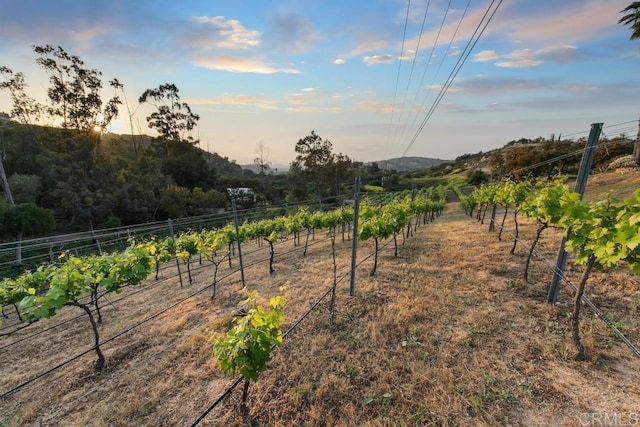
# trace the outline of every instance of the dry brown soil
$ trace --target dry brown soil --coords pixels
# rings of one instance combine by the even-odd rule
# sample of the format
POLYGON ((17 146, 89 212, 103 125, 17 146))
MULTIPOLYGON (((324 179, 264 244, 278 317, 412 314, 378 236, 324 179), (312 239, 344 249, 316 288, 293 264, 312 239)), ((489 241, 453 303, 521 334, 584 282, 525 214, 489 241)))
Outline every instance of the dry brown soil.
MULTIPOLYGON (((451 203, 435 222, 421 226, 405 241, 398 235, 399 251, 395 258, 392 240, 381 251, 377 273, 370 278, 372 242, 360 245, 355 297, 348 296, 348 278, 339 282, 334 315, 331 319, 327 298, 277 348, 267 370, 249 389, 249 414, 239 411, 240 386, 199 423, 204 426, 406 426, 430 425, 467 426, 498 425, 547 426, 614 425, 640 423, 640 359, 598 318, 584 306, 580 329, 588 360, 574 361, 570 330, 570 315, 573 292, 564 284, 556 306, 544 302, 560 237, 556 230, 544 231, 527 284, 522 277, 527 246, 534 234, 535 224, 522 219, 520 242, 514 255, 509 254, 513 221, 509 218, 501 241, 484 225, 464 214, 458 203, 451 203)), ((164 268, 158 281, 152 279, 108 300, 99 332, 105 340, 143 321, 138 327, 103 345, 108 365, 99 373, 92 368, 94 353, 90 353, 0 399, 0 426, 190 426, 235 380, 222 375, 212 355, 212 336, 230 328, 230 315, 244 295, 238 272, 221 281, 215 300, 210 298, 213 266, 196 262, 193 283, 180 288, 173 263, 164 268)), ((331 285, 333 278, 329 239, 319 231, 305 258, 291 240, 276 245, 275 274, 268 274, 267 249, 252 243, 243 248, 247 264, 263 261, 246 269, 247 287, 257 290, 265 300, 286 283, 285 327, 289 327, 306 312, 331 285)), ((92 338, 88 323, 77 308, 67 307, 57 316, 0 339, 0 394, 91 347, 92 338)), ((640 346, 640 278, 622 265, 614 271, 593 273, 585 293, 636 346, 640 346)), ((626 197, 639 185, 640 177, 609 174, 590 180, 588 198, 610 189, 626 197)), ((350 242, 337 239, 338 277, 349 271, 350 242)), ((576 283, 582 270, 568 262, 567 277, 576 283)), ((225 261, 218 277, 230 272, 225 261)))

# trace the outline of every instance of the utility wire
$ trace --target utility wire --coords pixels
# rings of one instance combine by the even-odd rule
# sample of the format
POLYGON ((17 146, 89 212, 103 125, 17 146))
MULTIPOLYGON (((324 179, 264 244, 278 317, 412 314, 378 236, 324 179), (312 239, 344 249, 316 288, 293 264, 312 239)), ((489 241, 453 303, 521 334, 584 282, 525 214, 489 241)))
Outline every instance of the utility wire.
POLYGON ((410 9, 410 5, 411 1, 408 0, 402 41, 400 53, 398 59, 398 66, 395 86, 394 93, 391 116, 388 129, 387 143, 386 146, 388 151, 389 143, 395 110, 395 105, 397 94, 400 77, 400 73, 402 61, 402 59, 404 52, 404 45, 405 41, 410 9))
MULTIPOLYGON (((393 141, 396 141, 397 136, 398 128, 402 120, 402 115, 405 107, 406 101, 407 96, 416 62, 417 56, 419 52, 420 46, 421 41, 431 0, 428 0, 423 17, 423 19, 418 39, 417 44, 412 62, 410 73, 407 82, 399 115, 398 120, 398 124, 395 128, 394 132, 393 141)), ((446 19, 446 13, 445 16, 446 19)), ((424 73, 423 76, 424 79, 424 73)), ((395 99, 394 102, 395 105, 395 99)))
MULTIPOLYGON (((440 61, 437 69, 428 88, 432 88, 439 73, 452 47, 458 32, 471 4, 471 0, 468 0, 467 4, 459 20, 455 30, 443 55, 440 61)), ((400 141, 404 140, 409 129, 415 125, 419 114, 420 113, 416 110, 412 119, 407 121, 403 127, 403 131, 401 134, 400 141), (408 125, 410 121, 412 125, 408 125)), ((426 72, 425 70, 412 102, 411 108, 408 110, 410 115, 414 110, 415 104, 421 89, 426 72)), ((423 97, 421 105, 425 105, 429 92, 427 91, 423 97)))
MULTIPOLYGON (((615 333, 631 350, 636 356, 640 357, 640 350, 623 334, 590 299, 585 295, 583 295, 581 300, 615 333)), ((573 290, 575 292, 577 292, 577 287, 565 276, 564 272, 559 271, 556 264, 551 262, 538 251, 539 250, 534 249, 533 254, 553 273, 558 274, 562 281, 566 282, 573 290)), ((517 238, 510 230, 500 224, 498 227, 502 230, 507 232, 512 238, 514 240, 526 247, 531 247, 531 245, 520 238, 517 238)))
POLYGON ((481 31, 480 27, 490 11, 495 1, 496 0, 492 0, 490 4, 465 48, 456 65, 450 74, 445 84, 441 89, 439 93, 415 134, 401 156, 404 157, 409 150, 413 145, 438 106, 444 96, 475 46, 479 40, 502 3, 503 0, 499 0, 497 5, 486 21, 481 31), (480 29, 480 32, 474 41, 475 34, 476 35, 480 29))

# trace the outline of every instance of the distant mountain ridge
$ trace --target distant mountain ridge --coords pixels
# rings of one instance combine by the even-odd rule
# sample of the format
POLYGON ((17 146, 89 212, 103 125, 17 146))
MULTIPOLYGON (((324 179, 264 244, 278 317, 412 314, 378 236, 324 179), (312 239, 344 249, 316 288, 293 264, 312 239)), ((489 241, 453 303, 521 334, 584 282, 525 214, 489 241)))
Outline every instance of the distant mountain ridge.
MULTIPOLYGON (((438 165, 447 162, 452 161, 434 158, 418 157, 403 157, 401 158, 394 158, 386 160, 382 160, 373 162, 366 162, 365 165, 370 165, 377 162, 379 169, 392 169, 401 172, 410 172, 438 165)), ((277 165, 271 167, 270 172, 275 172, 276 168, 278 173, 288 172, 289 165, 277 165)), ((244 164, 240 167, 258 173, 260 169, 254 164, 244 164)))
MULTIPOLYGON (((400 158, 394 158, 386 160, 381 160, 376 162, 381 169, 392 169, 401 172, 409 172, 435 166, 449 161, 451 160, 446 160, 434 158, 418 157, 402 157, 400 158)), ((373 162, 369 162, 368 164, 375 163, 373 162)))

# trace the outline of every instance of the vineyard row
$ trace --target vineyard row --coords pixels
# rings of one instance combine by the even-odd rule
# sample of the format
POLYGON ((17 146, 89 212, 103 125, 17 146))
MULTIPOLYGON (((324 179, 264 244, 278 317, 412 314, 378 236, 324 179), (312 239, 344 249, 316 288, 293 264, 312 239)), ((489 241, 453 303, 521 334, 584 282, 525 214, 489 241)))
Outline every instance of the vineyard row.
MULTIPOLYGON (((101 301, 106 295, 120 293, 125 286, 138 284, 156 272, 160 265, 169 261, 173 256, 187 267, 187 274, 191 282, 191 262, 194 256, 200 255, 214 266, 213 281, 214 297, 219 265, 226 259, 230 264, 235 244, 254 240, 268 243, 270 250, 269 270, 273 272, 274 243, 283 236, 292 237, 295 245, 301 245, 301 233, 306 229, 305 252, 310 234, 315 230, 327 229, 334 238, 342 224, 353 222, 353 208, 344 207, 328 212, 310 212, 301 208, 295 215, 244 223, 238 227, 238 235, 233 224, 217 229, 183 233, 175 238, 167 238, 161 241, 133 242, 122 252, 80 257, 64 253, 56 263, 44 265, 31 272, 26 272, 14 279, 3 279, 0 283, 0 302, 1 306, 13 305, 24 320, 31 322, 41 318, 52 318, 62 307, 69 306, 79 307, 86 315, 94 333, 95 349, 97 357, 96 368, 101 369, 106 361, 100 349, 98 325, 101 321, 101 301)), ((376 243, 398 233, 411 224, 411 217, 434 215, 444 208, 443 202, 434 202, 422 194, 414 198, 400 194, 387 204, 363 203, 359 217, 358 240, 374 239, 376 243)), ((443 196, 441 188, 438 195, 443 196)))
MULTIPOLYGON (((500 205, 505 208, 498 235, 500 240, 509 209, 512 208, 515 231, 511 251, 513 255, 518 241, 518 214, 523 214, 537 223, 536 233, 525 262, 524 277, 527 281, 531 258, 542 232, 551 226, 562 230, 565 244, 564 249, 573 254, 575 263, 584 267, 583 274, 577 287, 572 316, 573 341, 576 349, 576 359, 584 359, 584 349, 580 341, 579 330, 579 314, 586 283, 593 268, 612 269, 620 263, 626 264, 633 272, 640 274, 640 188, 631 197, 620 201, 609 196, 601 200, 590 202, 583 201, 581 195, 561 181, 541 182, 503 180, 497 183, 480 187, 467 196, 458 191, 463 207, 471 217, 475 211, 478 220, 483 222, 489 207, 500 205)), ((490 229, 494 228, 495 217, 492 213, 490 229)))

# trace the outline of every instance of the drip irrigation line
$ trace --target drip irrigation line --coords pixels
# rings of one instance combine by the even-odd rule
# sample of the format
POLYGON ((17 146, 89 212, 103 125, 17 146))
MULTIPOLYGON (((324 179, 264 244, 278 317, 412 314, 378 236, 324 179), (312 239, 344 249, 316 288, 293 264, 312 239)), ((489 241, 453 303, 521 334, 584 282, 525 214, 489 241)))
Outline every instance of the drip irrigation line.
MULTIPOLYGON (((605 315, 587 296, 583 294, 580 300, 587 305, 614 333, 616 335, 627 345, 636 356, 640 357, 640 351, 605 315)), ((538 256, 551 272, 555 273, 572 288, 575 293, 577 293, 578 289, 565 275, 565 274, 558 269, 557 266, 544 257, 538 256)))
MULTIPOLYGON (((97 348, 102 346, 153 320, 186 301, 202 293, 214 285, 209 284, 183 298, 154 314, 140 321, 135 323, 131 326, 90 348, 68 359, 16 386, 7 391, 0 394, 0 400, 20 390, 30 384, 59 369, 92 352, 97 348)), ((331 286, 303 317, 293 326, 297 326, 321 301, 332 290, 331 286)), ((216 284, 238 272, 238 268, 225 276, 221 277, 216 284)), ((359 265, 365 260, 373 256, 373 253, 360 262, 359 265)), ((283 337, 289 334, 292 329, 290 328, 283 337)), ((388 241, 383 247, 390 243, 388 241)))
POLYGON ((227 388, 223 394, 218 397, 214 403, 210 405, 210 407, 205 410, 205 412, 200 415, 191 425, 191 427, 197 426, 202 420, 234 390, 244 379, 243 375, 235 380, 233 384, 227 388))
MULTIPOLYGON (((192 427, 196 426, 218 405, 244 380, 243 375, 235 380, 233 384, 226 389, 224 393, 217 398, 191 425, 192 427)), ((303 316, 298 319, 282 336, 283 340, 308 316, 333 289, 331 285, 320 297, 303 316)), ((271 348, 273 350, 275 347, 275 343, 271 348)))
POLYGON ((51 368, 24 382, 1 394, 0 395, 0 400, 10 395, 26 386, 39 379, 59 369, 93 351, 94 351, 95 347, 88 349, 77 355, 51 368))
MULTIPOLYGON (((233 382, 224 392, 224 393, 217 398, 191 425, 191 427, 195 427, 217 406, 227 397, 228 397, 235 388, 243 381, 244 377, 242 375, 233 382)), ((305 313, 302 317, 301 317, 283 334, 282 338, 285 338, 298 327, 301 322, 308 317, 308 316, 322 301, 333 290, 334 286, 332 284, 305 313)), ((346 278, 350 276, 350 271, 347 271, 340 279, 336 281, 336 285, 346 278)), ((366 257, 357 264, 357 267, 373 255, 373 253, 366 257)), ((390 244, 390 239, 384 246, 390 244)), ((275 347, 275 343, 271 348, 273 350, 275 347)))
MULTIPOLYGON (((67 407, 73 407, 79 403, 83 399, 103 387, 108 383, 112 382, 122 377, 126 373, 130 373, 132 369, 122 369, 111 373, 110 379, 107 379, 101 383, 96 385, 76 398, 71 402, 64 405, 67 407)), ((198 329, 187 334, 181 334, 179 339, 177 339, 166 345, 160 350, 159 350, 137 362, 138 366, 152 360, 157 361, 159 356, 161 356, 169 349, 174 347, 179 343, 183 342, 197 332, 198 329)), ((42 417, 42 421, 48 422, 61 412, 63 408, 60 407, 52 413, 42 417)))
POLYGON ((0 399, 4 398, 43 377, 93 351, 98 347, 100 347, 106 344, 147 323, 186 301, 202 293, 213 285, 207 285, 195 292, 194 292, 152 315, 140 321, 135 323, 131 326, 94 346, 67 360, 47 370, 1 394, 0 395, 0 399))
MULTIPOLYGON (((64 320, 59 323, 27 336, 21 338, 0 348, 1 351, 14 345, 55 329, 68 323, 70 323, 86 316, 84 312, 69 319, 64 320)), ((128 298, 150 289, 170 279, 177 277, 177 273, 154 281, 154 282, 149 285, 137 289, 132 292, 111 301, 111 305, 118 302, 128 299, 128 298)), ((7 336, 22 329, 21 328, 7 334, 7 336)), ((40 320, 39 318, 30 323, 32 324, 40 320)), ((134 285, 127 285, 124 289, 134 285)), ((90 309, 95 313, 95 308, 90 309)), ((84 297, 89 299, 89 296, 84 297)))
MULTIPOLYGON (((617 336, 625 343, 636 356, 640 357, 640 351, 605 315, 587 296, 583 294, 581 301, 587 305, 614 333, 617 336)), ((573 289, 574 292, 577 292, 577 287, 567 278, 565 274, 558 269, 556 265, 552 263, 538 251, 534 249, 533 253, 551 272, 556 274, 573 289)), ((498 228, 505 230, 511 235, 512 239, 524 245, 531 247, 527 242, 522 239, 518 238, 507 228, 501 225, 497 225, 498 228)))

